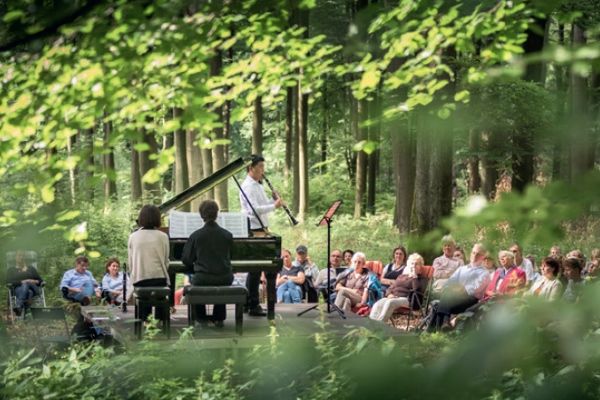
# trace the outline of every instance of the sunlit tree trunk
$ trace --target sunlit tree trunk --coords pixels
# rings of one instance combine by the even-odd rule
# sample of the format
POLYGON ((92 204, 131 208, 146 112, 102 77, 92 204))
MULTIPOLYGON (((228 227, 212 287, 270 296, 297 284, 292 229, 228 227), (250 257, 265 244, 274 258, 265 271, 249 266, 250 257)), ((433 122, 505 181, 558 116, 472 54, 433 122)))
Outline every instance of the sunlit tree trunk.
MULTIPOLYGON (((533 134, 528 129, 519 129, 513 136, 513 148, 512 167, 513 173, 512 184, 512 188, 520 192, 524 190, 527 184, 533 183, 534 173, 534 159, 536 144, 533 134)), ((541 52, 544 48, 547 19, 535 19, 534 26, 528 30, 527 39, 523 46, 524 50, 526 54, 535 54, 541 52)), ((545 64, 541 62, 527 63, 524 79, 528 81, 536 82, 543 86, 545 79, 545 64)))
POLYGON ((110 145, 110 141, 112 130, 112 123, 108 121, 103 122, 104 143, 105 147, 103 157, 103 168, 105 176, 104 181, 104 194, 105 202, 107 202, 113 197, 117 195, 116 177, 116 173, 114 151, 114 146, 110 145))
MULTIPOLYGON (((188 166, 186 154, 187 143, 186 142, 186 132, 182 129, 177 129, 173 134, 174 138, 175 154, 174 174, 175 188, 175 195, 180 193, 189 187, 189 183, 188 166)), ((182 109, 175 108, 172 110, 174 119, 180 118, 182 113, 182 109)), ((190 206, 188 202, 181 207, 181 211, 190 211, 190 206)))
POLYGON ((298 85, 298 115, 299 119, 298 130, 298 175, 299 188, 298 211, 298 220, 302 221, 305 219, 308 208, 309 196, 308 163, 308 95, 302 93, 302 87, 300 83, 298 85))
MULTIPOLYGON (((376 191, 377 181, 377 177, 379 170, 379 161, 380 151, 379 148, 368 155, 367 199, 367 203, 366 208, 368 213, 375 214, 376 191)), ((369 118, 374 124, 369 129, 369 140, 378 143, 380 142, 381 132, 381 111, 379 94, 377 92, 373 101, 369 105, 369 118)))
MULTIPOLYGON (((202 152, 196 140, 197 132, 194 130, 188 129, 186 132, 186 158, 188 170, 189 186, 193 185, 200 181, 203 177, 203 169, 202 152)), ((192 212, 198 211, 200 202, 208 196, 204 195, 196 198, 190 202, 190 207, 192 212)))
POLYGON ((130 144, 131 154, 131 195, 134 207, 141 201, 142 195, 142 186, 140 172, 140 158, 139 153, 134 147, 135 142, 130 144))
MULTIPOLYGON (((216 107, 215 112, 217 117, 217 121, 221 124, 213 129, 213 133, 214 139, 222 142, 212 148, 212 156, 213 172, 217 171, 225 166, 224 144, 222 144, 224 137, 222 124, 223 124, 223 107, 216 107)), ((228 180, 226 180, 214 187, 214 198, 223 212, 229 210, 227 187, 228 189, 228 180)), ((221 73, 222 65, 222 53, 218 50, 211 62, 211 75, 216 76, 221 73)))
POLYGON ((262 97, 258 95, 253 104, 254 106, 253 124, 252 135, 252 154, 262 155, 263 149, 263 114, 262 97))
POLYGON ((292 172, 293 164, 293 128, 294 120, 293 122, 294 108, 294 93, 293 89, 288 87, 286 95, 285 124, 285 140, 286 146, 285 155, 284 178, 285 184, 287 187, 290 176, 292 172))
MULTIPOLYGON (((354 213, 354 218, 359 218, 364 214, 363 204, 366 188, 366 180, 367 156, 365 152, 361 150, 358 153, 356 157, 356 177, 355 190, 354 213)), ((359 100, 358 103, 358 132, 357 143, 367 139, 368 135, 368 130, 362 123, 368 119, 368 106, 366 100, 359 100)))
POLYGON ((160 201, 160 192, 159 181, 151 182, 146 181, 145 176, 148 172, 156 166, 156 160, 150 158, 150 156, 158 153, 158 145, 154 133, 150 132, 143 128, 142 131, 142 142, 148 145, 150 148, 139 153, 139 160, 140 174, 142 181, 142 196, 144 202, 159 203, 160 201))
POLYGON ((474 194, 479 192, 481 188, 481 178, 479 170, 479 156, 478 154, 480 150, 480 135, 479 131, 475 129, 471 129, 469 133, 469 147, 468 172, 469 174, 468 191, 469 194, 474 194))
POLYGON ((389 128, 394 130, 391 132, 392 142, 392 147, 396 201, 394 217, 394 222, 401 234, 405 234, 411 232, 411 224, 414 200, 415 188, 415 176, 416 170, 415 157, 416 153, 415 140, 410 124, 412 117, 408 117, 394 124, 389 124, 389 128))

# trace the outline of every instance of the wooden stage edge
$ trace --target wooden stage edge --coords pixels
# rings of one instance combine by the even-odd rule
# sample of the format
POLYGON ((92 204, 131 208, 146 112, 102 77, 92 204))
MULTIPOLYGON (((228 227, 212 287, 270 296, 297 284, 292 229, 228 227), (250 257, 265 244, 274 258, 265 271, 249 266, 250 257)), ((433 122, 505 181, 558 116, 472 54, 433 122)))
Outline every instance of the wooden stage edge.
MULTIPOLYGON (((224 328, 216 328, 212 324, 207 328, 195 327, 193 333, 193 340, 199 345, 209 348, 236 347, 250 347, 268 343, 273 332, 279 337, 285 340, 311 339, 316 333, 325 331, 341 339, 345 335, 353 329, 366 328, 385 337, 404 337, 413 335, 380 322, 371 320, 367 317, 360 317, 353 313, 343 320, 336 311, 327 314, 326 304, 321 304, 317 309, 309 311, 301 316, 296 315, 315 304, 302 304, 277 304, 275 310, 275 319, 271 322, 265 317, 254 317, 244 313, 243 330, 243 336, 238 335, 235 330, 234 311, 234 306, 227 306, 227 317, 224 328)), ((90 318, 98 325, 110 331, 116 339, 126 345, 135 342, 134 332, 134 306, 129 307, 128 312, 123 313, 120 308, 109 306, 88 306, 82 308, 82 312, 85 317, 90 318)), ((176 313, 171 315, 171 341, 178 340, 184 329, 188 327, 187 318, 187 306, 181 305, 176 307, 176 313)), ((166 341, 166 336, 160 335, 157 339, 166 341)))

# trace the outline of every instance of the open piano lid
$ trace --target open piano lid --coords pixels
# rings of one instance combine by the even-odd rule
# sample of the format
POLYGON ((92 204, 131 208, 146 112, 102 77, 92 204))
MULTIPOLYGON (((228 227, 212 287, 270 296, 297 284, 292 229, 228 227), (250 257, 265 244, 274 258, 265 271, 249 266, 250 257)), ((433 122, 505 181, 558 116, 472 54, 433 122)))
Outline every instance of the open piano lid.
POLYGON ((171 210, 177 208, 199 196, 234 175, 245 169, 251 163, 250 159, 244 159, 240 157, 234 161, 188 188, 160 205, 158 207, 162 214, 166 214, 171 210))

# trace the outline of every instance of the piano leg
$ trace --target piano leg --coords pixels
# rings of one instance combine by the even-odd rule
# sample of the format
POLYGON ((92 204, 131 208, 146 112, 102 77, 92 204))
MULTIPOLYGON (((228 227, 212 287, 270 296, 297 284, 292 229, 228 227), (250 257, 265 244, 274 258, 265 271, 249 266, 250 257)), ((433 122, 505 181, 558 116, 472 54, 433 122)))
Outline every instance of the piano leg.
POLYGON ((275 313, 276 293, 276 289, 275 284, 277 272, 265 272, 265 276, 267 281, 267 318, 270 320, 274 320, 275 313))

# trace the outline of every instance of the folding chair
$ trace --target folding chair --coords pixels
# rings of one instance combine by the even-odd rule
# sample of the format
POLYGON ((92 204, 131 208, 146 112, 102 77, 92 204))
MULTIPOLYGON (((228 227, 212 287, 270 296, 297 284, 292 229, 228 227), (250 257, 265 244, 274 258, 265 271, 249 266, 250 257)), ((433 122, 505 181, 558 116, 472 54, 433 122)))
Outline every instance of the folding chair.
POLYGON ((411 317, 416 317, 416 313, 420 313, 422 319, 427 313, 427 309, 429 305, 429 298, 433 282, 433 266, 422 266, 422 275, 427 279, 427 284, 424 293, 422 293, 422 301, 418 298, 421 293, 413 292, 409 293, 409 305, 396 308, 390 320, 394 327, 398 327, 399 317, 403 315, 407 316, 406 330, 408 330, 410 326, 411 317))
MULTIPOLYGON (((15 321, 17 319, 17 315, 15 314, 14 309, 16 306, 16 298, 14 290, 15 288, 12 284, 8 283, 6 285, 8 292, 8 300, 10 317, 11 321, 15 321)), ((38 270, 37 253, 34 251, 20 251, 23 255, 26 265, 31 266, 38 270)), ((32 306, 39 306, 46 307, 45 293, 44 290, 45 283, 43 280, 39 286, 40 290, 39 294, 32 299, 32 306)), ((16 267, 16 259, 17 251, 6 252, 6 259, 7 273, 10 268, 16 267)), ((20 316, 24 318, 24 315, 20 316)))
POLYGON ((71 344, 72 338, 69 331, 65 310, 61 307, 31 307, 32 324, 35 330, 36 336, 39 341, 48 344, 53 344, 65 346, 65 347, 71 344))

